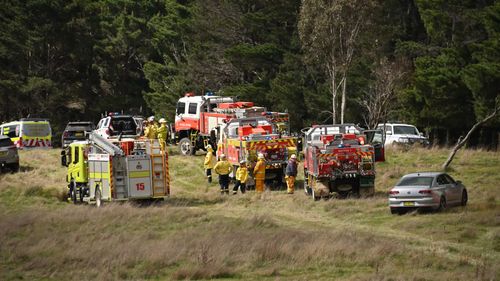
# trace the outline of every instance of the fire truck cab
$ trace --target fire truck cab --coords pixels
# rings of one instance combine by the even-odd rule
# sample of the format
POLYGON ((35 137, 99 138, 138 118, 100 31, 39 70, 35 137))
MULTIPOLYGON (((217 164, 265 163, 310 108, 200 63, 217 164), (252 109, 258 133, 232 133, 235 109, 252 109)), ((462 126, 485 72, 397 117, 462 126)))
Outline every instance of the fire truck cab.
POLYGON ((305 131, 304 142, 304 187, 306 194, 317 200, 323 197, 328 197, 333 193, 337 193, 341 198, 349 195, 360 196, 373 196, 375 179, 375 162, 384 160, 384 148, 383 135, 380 130, 364 130, 353 124, 340 124, 338 125, 324 125, 314 126, 305 131))
POLYGON ((177 104, 174 129, 172 133, 172 141, 179 144, 180 150, 183 155, 193 155, 197 150, 205 148, 207 144, 211 144, 212 147, 216 147, 219 133, 219 126, 233 118, 260 116, 266 109, 262 107, 257 107, 251 102, 237 102, 234 98, 209 95, 201 96, 195 96, 191 93, 187 93, 184 97, 180 98, 177 104))

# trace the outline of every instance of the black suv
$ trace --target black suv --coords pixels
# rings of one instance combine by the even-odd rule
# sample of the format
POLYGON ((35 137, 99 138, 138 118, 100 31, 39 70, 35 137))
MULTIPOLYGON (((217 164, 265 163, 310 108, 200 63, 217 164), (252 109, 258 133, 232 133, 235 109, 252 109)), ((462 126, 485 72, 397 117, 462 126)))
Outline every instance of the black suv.
POLYGON ((90 133, 91 131, 95 129, 95 127, 93 123, 88 121, 80 121, 76 122, 69 122, 66 127, 62 135, 61 143, 63 147, 63 148, 68 146, 71 143, 75 141, 79 141, 87 139, 86 138, 86 133, 90 133))

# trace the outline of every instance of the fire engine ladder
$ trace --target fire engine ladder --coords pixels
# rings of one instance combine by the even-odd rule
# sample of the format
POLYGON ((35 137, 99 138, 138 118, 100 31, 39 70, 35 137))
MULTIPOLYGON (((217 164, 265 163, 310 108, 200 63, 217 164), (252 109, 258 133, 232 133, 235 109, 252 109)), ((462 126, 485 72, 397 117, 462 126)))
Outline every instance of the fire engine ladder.
POLYGON ((127 176, 125 167, 124 158, 118 158, 117 161, 113 161, 111 166, 112 178, 112 197, 116 199, 124 199, 128 198, 127 181, 127 176))
POLYGON ((190 138, 191 143, 193 147, 196 147, 196 143, 198 135, 198 132, 196 131, 191 131, 190 138))
POLYGON ((166 150, 162 150, 158 140, 149 140, 146 144, 147 153, 151 159, 152 185, 152 197, 161 197, 165 196, 169 194, 169 182, 168 161, 168 155, 166 150))

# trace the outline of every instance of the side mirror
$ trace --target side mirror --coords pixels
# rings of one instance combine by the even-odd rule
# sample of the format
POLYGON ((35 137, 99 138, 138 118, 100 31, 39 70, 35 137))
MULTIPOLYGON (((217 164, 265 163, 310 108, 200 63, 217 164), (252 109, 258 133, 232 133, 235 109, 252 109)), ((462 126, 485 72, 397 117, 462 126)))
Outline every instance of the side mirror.
POLYGON ((392 135, 392 131, 386 131, 386 135, 392 135))
POLYGON ((67 163, 66 153, 63 149, 63 151, 61 151, 61 165, 66 167, 68 166, 67 163))
POLYGON ((424 137, 424 133, 423 132, 419 132, 419 135, 423 137, 424 137))

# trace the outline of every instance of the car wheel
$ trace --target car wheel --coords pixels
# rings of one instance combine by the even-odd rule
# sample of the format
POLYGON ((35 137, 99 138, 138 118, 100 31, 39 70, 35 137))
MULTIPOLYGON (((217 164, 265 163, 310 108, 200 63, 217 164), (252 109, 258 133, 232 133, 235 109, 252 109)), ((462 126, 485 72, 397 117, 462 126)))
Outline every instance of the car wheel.
POLYGON ((19 167, 20 169, 19 163, 13 163, 15 164, 11 164, 9 168, 10 168, 11 172, 14 173, 19 172, 19 167))
POLYGON ((442 211, 446 210, 447 205, 445 197, 441 197, 439 206, 438 211, 442 211))
POLYGON ((468 201, 468 194, 466 190, 464 189, 462 193, 461 206, 466 206, 468 201))
POLYGON ((100 190, 99 185, 97 185, 96 188, 95 193, 96 207, 98 208, 102 206, 102 194, 100 190))
POLYGON ((184 138, 179 141, 179 146, 181 154, 186 156, 189 155, 194 155, 194 148, 189 138, 184 138))
POLYGON ((71 201, 75 204, 77 203, 76 188, 74 181, 71 181, 70 184, 70 193, 71 201))
POLYGON ((395 208, 390 208, 390 209, 391 214, 395 215, 393 214, 399 214, 397 215, 401 214, 401 211, 399 209, 395 208))

